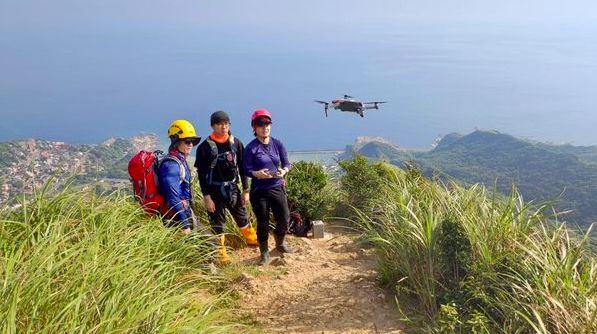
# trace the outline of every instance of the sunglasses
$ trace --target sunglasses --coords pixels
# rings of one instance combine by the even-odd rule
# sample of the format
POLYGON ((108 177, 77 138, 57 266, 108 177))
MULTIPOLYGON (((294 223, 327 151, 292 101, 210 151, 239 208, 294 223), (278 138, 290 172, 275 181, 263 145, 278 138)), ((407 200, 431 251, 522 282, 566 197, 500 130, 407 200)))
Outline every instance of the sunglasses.
POLYGON ((184 143, 188 145, 194 145, 194 141, 192 140, 183 140, 184 143))
POLYGON ((271 124, 271 122, 265 121, 259 121, 254 124, 259 127, 263 127, 271 124))

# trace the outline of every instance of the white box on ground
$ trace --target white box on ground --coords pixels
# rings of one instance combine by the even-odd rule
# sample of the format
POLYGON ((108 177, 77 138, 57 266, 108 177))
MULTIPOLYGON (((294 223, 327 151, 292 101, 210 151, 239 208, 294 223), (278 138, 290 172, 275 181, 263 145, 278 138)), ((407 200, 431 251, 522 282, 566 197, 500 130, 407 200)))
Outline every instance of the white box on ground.
POLYGON ((315 220, 317 221, 313 221, 312 232, 313 230, 313 238, 323 238, 324 236, 324 222, 320 220, 315 220))

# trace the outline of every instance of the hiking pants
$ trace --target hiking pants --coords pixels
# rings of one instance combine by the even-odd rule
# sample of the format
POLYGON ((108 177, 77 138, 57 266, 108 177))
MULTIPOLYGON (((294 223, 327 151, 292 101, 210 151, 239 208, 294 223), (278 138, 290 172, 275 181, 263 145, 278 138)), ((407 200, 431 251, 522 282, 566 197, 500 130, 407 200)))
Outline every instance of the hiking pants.
POLYGON ((270 189, 257 189, 251 192, 250 201, 257 220, 257 236, 259 244, 266 244, 268 239, 269 227, 269 214, 271 208, 275 222, 274 235, 285 235, 287 231, 287 227, 289 218, 289 211, 286 193, 282 186, 270 189))
POLYGON ((225 209, 228 209, 237 225, 240 228, 246 227, 249 223, 247 211, 242 203, 240 190, 235 186, 232 191, 233 191, 236 198, 235 202, 231 204, 230 200, 225 199, 219 190, 215 191, 210 191, 209 195, 214 203, 215 207, 215 211, 212 213, 208 213, 210 224, 215 234, 220 234, 224 233, 224 227, 226 219, 226 214, 225 209))

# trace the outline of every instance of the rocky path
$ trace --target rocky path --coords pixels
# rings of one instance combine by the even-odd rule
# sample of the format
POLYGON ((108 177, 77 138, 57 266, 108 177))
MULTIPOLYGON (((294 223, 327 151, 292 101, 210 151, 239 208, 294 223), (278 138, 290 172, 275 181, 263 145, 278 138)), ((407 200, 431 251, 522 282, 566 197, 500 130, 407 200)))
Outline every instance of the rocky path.
POLYGON ((267 333, 403 333, 397 310, 391 294, 379 287, 375 267, 376 261, 373 249, 364 249, 357 244, 354 236, 339 229, 325 228, 331 232, 323 239, 315 239, 288 237, 290 244, 296 252, 282 256, 277 251, 272 252, 272 263, 266 267, 254 267, 258 260, 259 252, 254 248, 245 248, 235 252, 236 261, 240 261, 257 271, 243 273, 234 285, 242 297, 241 307, 243 312, 252 319, 267 333))

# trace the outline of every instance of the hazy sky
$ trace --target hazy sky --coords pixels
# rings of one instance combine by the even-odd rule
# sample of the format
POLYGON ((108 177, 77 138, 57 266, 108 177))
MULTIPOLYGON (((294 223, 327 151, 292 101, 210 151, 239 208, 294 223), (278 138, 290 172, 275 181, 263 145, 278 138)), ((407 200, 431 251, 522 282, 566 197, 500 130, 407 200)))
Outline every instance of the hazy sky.
POLYGON ((402 146, 426 147, 439 135, 454 132, 468 133, 476 128, 493 129, 532 139, 588 145, 597 145, 597 93, 597 1, 341 1, 19 1, 0 1, 0 140, 33 137, 79 143, 97 142, 111 136, 128 136, 145 130, 163 135, 170 121, 183 117, 193 122, 200 133, 209 134, 209 113, 222 108, 232 114, 233 131, 246 142, 252 137, 248 122, 249 113, 257 107, 268 107, 274 115, 273 135, 282 139, 291 149, 344 147, 358 135, 381 135, 402 146), (388 104, 362 119, 354 114, 331 112, 327 119, 313 99, 329 100, 347 93, 366 100, 389 100, 388 104))

